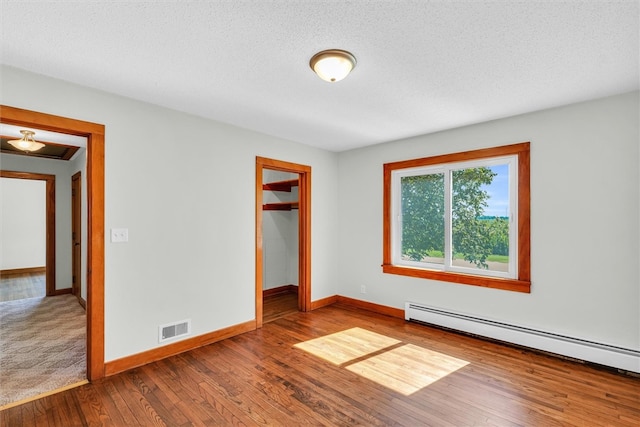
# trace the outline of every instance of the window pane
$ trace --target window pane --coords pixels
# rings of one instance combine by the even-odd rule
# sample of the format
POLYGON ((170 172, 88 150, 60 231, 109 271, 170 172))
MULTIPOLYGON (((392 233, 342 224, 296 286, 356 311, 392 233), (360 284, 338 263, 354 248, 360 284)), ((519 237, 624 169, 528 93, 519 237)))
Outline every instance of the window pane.
POLYGON ((402 209, 402 259, 429 263, 444 264, 444 174, 438 173, 415 176, 401 177, 402 209))
POLYGON ((452 265, 460 267, 476 268, 492 271, 508 272, 509 264, 509 225, 510 221, 509 198, 509 166, 505 164, 495 166, 460 169, 452 172, 452 265))

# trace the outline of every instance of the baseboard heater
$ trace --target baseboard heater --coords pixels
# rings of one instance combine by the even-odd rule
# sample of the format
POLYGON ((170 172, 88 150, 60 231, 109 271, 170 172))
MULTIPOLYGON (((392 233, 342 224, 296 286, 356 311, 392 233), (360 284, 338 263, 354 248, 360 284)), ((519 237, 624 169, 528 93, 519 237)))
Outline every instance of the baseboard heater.
POLYGON ((417 321, 444 327, 548 352, 637 373, 640 373, 640 351, 604 344, 589 341, 499 322, 444 310, 406 301, 405 306, 405 319, 409 321, 417 321))

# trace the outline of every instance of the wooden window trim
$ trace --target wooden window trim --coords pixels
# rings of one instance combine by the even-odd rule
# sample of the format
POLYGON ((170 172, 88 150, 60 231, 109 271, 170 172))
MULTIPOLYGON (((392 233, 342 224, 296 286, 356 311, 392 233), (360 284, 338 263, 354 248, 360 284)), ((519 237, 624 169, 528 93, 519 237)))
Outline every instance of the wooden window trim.
POLYGON ((524 142, 517 144, 435 156, 388 163, 384 164, 383 191, 383 259, 382 271, 386 273, 483 287, 529 293, 531 285, 530 270, 530 142, 524 142), (504 156, 518 155, 518 216, 517 220, 518 238, 518 272, 517 279, 508 279, 482 276, 401 266, 392 264, 391 244, 392 240, 391 212, 392 200, 392 183, 391 176, 393 171, 402 169, 504 156))

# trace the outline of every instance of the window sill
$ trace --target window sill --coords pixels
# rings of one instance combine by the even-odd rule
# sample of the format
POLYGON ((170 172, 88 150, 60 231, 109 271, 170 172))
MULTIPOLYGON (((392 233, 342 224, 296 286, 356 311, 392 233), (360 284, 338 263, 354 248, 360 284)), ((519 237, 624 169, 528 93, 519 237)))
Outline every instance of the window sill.
POLYGON ((526 293, 530 293, 531 282, 514 279, 508 279, 488 277, 441 271, 430 270, 387 264, 382 265, 383 273, 394 274, 419 278, 436 280, 475 286, 526 293))

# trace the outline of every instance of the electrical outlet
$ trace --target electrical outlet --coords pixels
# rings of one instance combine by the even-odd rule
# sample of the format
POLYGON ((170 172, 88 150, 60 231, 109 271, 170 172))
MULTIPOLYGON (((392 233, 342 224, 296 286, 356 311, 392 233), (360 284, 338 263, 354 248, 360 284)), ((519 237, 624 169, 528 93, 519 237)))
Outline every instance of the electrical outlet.
POLYGON ((366 287, 365 285, 361 285, 360 292, 360 293, 365 294, 366 292, 366 287))
POLYGON ((128 229, 124 228, 112 228, 111 231, 111 242, 114 243, 128 242, 128 229))

